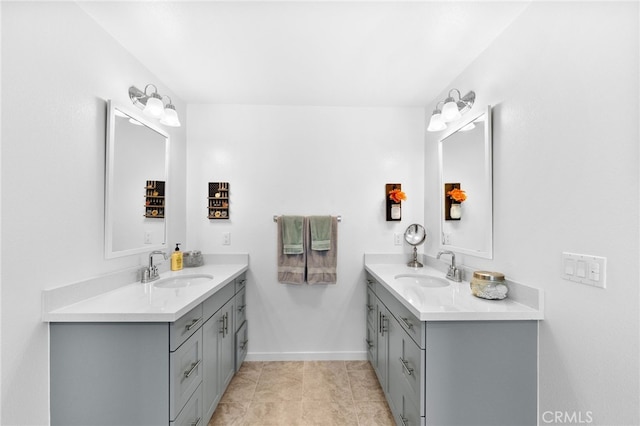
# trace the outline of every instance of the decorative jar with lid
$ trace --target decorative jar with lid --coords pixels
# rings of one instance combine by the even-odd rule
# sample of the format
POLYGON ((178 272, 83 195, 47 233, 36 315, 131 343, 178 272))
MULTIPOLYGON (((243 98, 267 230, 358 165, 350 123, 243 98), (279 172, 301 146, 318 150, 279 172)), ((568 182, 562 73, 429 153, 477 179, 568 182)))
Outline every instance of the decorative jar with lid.
POLYGON ((470 285, 472 294, 477 297, 487 299, 503 299, 507 297, 508 289, 504 281, 505 277, 504 274, 498 272, 482 271, 474 271, 470 285))

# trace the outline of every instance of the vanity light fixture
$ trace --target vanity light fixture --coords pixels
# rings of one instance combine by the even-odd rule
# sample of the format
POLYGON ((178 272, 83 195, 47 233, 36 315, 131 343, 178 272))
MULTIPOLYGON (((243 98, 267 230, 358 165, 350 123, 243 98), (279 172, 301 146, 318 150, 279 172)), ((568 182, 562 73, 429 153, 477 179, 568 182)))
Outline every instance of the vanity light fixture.
POLYGON ((440 131, 446 129, 446 124, 442 118, 442 111, 438 107, 439 103, 444 103, 444 101, 440 101, 436 106, 436 107, 432 114, 427 131, 433 132, 436 131, 440 131))
POLYGON ((160 119, 160 123, 172 127, 180 127, 180 122, 175 107, 172 103, 171 98, 166 106, 163 102, 163 98, 157 91, 157 87, 153 84, 146 84, 144 92, 134 86, 129 87, 129 96, 133 104, 137 107, 143 110, 144 114, 149 117, 160 119), (152 92, 147 94, 149 87, 152 87, 152 92))
POLYGON ((438 102, 435 109, 432 114, 427 131, 440 131, 446 129, 446 123, 458 120, 465 113, 471 109, 475 101, 475 91, 470 91, 462 97, 459 90, 454 88, 449 91, 447 98, 443 101, 438 102), (442 109, 437 108, 440 103, 444 103, 442 109), (453 95, 457 92, 457 101, 453 95))
POLYGON ((180 127, 181 125, 174 105, 173 105, 170 97, 166 96, 169 100, 168 104, 165 105, 164 109, 164 113, 161 119, 160 118, 160 123, 171 127, 180 127))

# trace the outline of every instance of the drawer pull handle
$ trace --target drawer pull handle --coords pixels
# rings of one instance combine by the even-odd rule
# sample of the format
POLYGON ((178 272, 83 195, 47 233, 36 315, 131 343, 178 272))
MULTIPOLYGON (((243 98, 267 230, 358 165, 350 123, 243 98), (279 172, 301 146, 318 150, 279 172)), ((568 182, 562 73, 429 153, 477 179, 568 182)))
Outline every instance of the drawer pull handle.
POLYGON ((245 347, 246 349, 248 343, 248 339, 246 340, 240 344, 240 348, 241 350, 245 350, 245 347))
POLYGON ((184 377, 187 378, 189 378, 198 367, 200 365, 201 361, 202 360, 199 360, 195 363, 193 363, 190 369, 184 373, 184 377))
POLYGON ((407 426, 408 424, 408 419, 401 415, 399 416, 401 421, 401 422, 403 426, 407 426))
POLYGON ((380 313, 379 328, 379 329, 381 336, 384 336, 385 331, 388 331, 385 325, 385 323, 387 320, 386 316, 384 314, 380 313))
POLYGON ((241 279, 243 280, 239 281, 239 285, 242 286, 244 286, 246 283, 246 279, 241 279))
POLYGON ((401 320, 408 329, 412 329, 413 328, 413 324, 406 318, 400 317, 401 320))
POLYGON ((367 304, 367 308, 369 312, 373 311, 374 309, 373 305, 371 305, 367 304))
POLYGON ((196 421, 191 423, 191 426, 197 426, 199 425, 201 421, 201 417, 199 417, 196 421))
POLYGON ((187 330, 185 331, 189 331, 193 328, 201 321, 202 321, 202 317, 195 319, 191 322, 191 324, 186 325, 185 329, 187 330))
POLYGON ((402 364, 403 368, 409 376, 413 375, 414 368, 408 367, 408 362, 406 361, 401 357, 399 359, 402 364))
POLYGON ((237 311, 239 312, 243 312, 245 309, 246 308, 246 304, 240 306, 238 306, 237 311))
POLYGON ((228 311, 224 316, 224 321, 225 337, 228 333, 228 311))

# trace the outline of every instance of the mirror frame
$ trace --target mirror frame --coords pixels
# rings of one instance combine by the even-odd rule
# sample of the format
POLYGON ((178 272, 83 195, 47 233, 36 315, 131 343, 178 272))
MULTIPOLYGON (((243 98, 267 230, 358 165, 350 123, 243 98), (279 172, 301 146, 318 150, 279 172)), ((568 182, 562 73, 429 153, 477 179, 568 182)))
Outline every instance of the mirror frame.
POLYGON ((440 248, 487 259, 493 259, 493 172, 492 149, 492 109, 489 104, 485 110, 461 122, 456 126, 449 129, 441 136, 438 143, 439 165, 439 188, 438 192, 440 208, 440 248), (444 206, 443 145, 447 139, 456 133, 465 126, 483 116, 485 114, 484 141, 484 174, 483 179, 485 187, 489 188, 489 192, 488 201, 490 212, 487 222, 482 225, 489 231, 489 240, 484 249, 475 249, 445 244, 444 233, 444 225, 445 217, 444 206))
MULTIPOLYGON (((105 205, 104 228, 104 238, 105 258, 109 259, 121 257, 158 250, 162 250, 168 248, 168 212, 165 207, 163 242, 154 244, 144 244, 140 247, 115 251, 113 249, 113 221, 115 205, 109 200, 113 199, 114 183, 114 173, 115 129, 115 109, 138 121, 151 130, 159 134, 165 138, 165 162, 164 167, 165 178, 168 187, 169 180, 170 148, 170 138, 168 133, 133 110, 116 103, 111 100, 107 100, 107 124, 105 158, 105 194, 104 201, 105 205)), ((141 206, 143 206, 143 188, 141 185, 141 206)), ((168 205, 167 201, 169 197, 167 192, 164 205, 168 205)))

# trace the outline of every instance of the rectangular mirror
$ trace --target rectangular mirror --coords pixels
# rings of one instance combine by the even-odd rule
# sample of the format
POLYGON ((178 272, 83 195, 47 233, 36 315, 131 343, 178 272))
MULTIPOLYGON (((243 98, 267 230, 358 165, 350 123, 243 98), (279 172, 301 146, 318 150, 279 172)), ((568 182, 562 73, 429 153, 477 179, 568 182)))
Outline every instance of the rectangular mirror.
POLYGON ((169 162, 169 137, 167 133, 138 115, 108 101, 108 109, 105 178, 105 258, 113 258, 166 248, 167 242, 167 224, 165 186, 168 180, 169 162))
POLYGON ((439 141, 440 202, 441 218, 441 248, 452 251, 489 259, 493 257, 493 220, 492 147, 491 106, 484 112, 447 131, 439 141), (463 197, 459 196, 460 192, 455 189, 463 191, 463 197))

